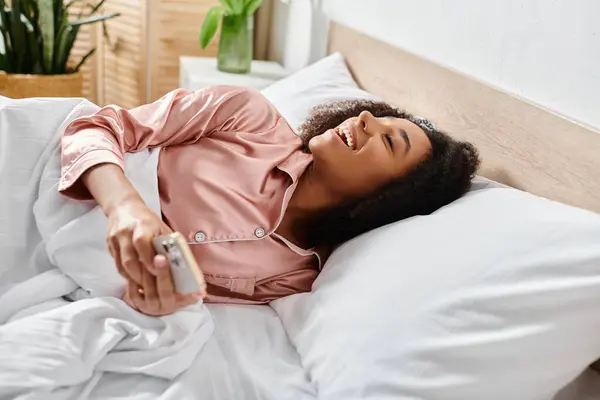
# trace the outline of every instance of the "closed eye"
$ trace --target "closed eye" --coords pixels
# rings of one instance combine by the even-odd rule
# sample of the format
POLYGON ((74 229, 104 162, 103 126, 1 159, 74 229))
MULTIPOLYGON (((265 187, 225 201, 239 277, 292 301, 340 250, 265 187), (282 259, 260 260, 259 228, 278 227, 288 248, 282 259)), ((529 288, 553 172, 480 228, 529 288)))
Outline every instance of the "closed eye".
POLYGON ((385 133, 384 137, 386 141, 387 141, 389 146, 393 153, 394 148, 393 143, 391 136, 392 135, 386 134, 385 133))

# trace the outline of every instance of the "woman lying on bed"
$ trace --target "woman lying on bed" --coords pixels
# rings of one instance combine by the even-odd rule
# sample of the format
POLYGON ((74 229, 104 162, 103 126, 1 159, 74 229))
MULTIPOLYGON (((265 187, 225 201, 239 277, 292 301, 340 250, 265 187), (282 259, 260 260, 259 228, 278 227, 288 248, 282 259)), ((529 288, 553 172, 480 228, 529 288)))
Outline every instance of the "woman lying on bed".
POLYGON ((256 91, 240 87, 216 86, 200 91, 175 90, 153 103, 127 110, 114 106, 105 107, 92 116, 79 118, 68 126, 62 140, 62 169, 60 191, 71 198, 97 201, 109 219, 107 243, 120 274, 129 282, 125 301, 141 312, 152 315, 168 314, 197 301, 196 296, 175 294, 166 258, 155 255, 151 242, 153 237, 171 230, 181 232, 188 241, 208 284, 206 301, 257 304, 296 293, 308 291, 333 247, 362 233, 403 218, 430 213, 456 199, 466 192, 480 160, 473 145, 454 140, 425 121, 385 104, 368 101, 347 101, 317 107, 302 127, 299 137, 269 101, 256 91), (162 219, 146 206, 123 172, 125 152, 135 152, 159 146, 158 181, 162 219))

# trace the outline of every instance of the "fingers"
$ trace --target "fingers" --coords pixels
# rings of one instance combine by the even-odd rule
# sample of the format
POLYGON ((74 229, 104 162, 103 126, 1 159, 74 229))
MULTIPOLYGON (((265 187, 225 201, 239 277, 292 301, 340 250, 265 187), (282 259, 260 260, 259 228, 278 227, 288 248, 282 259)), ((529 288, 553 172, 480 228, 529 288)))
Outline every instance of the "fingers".
MULTIPOLYGON (((152 274, 137 258, 138 252, 132 241, 128 241, 122 238, 112 242, 111 251, 117 255, 115 259, 122 275, 131 277, 128 281, 128 294, 131 301, 132 307, 145 314, 153 316, 167 315, 194 304, 204 297, 201 293, 195 294, 182 294, 176 292, 169 261, 163 254, 152 257, 152 265, 157 275, 152 274), (116 252, 114 243, 119 246, 116 252)), ((141 242, 138 240, 138 249, 141 242)))
POLYGON ((195 304, 199 301, 201 297, 200 295, 190 294, 181 294, 177 293, 175 297, 176 297, 176 301, 175 306, 178 309, 186 307, 195 304))
POLYGON ((116 240, 118 244, 120 254, 119 254, 121 266, 130 279, 143 286, 143 278, 142 271, 145 270, 139 260, 138 254, 129 236, 119 236, 116 240))
POLYGON ((129 298, 135 307, 136 307, 141 310, 144 306, 145 302, 144 297, 140 292, 141 287, 134 282, 129 280, 128 285, 128 294, 129 298))
POLYGON ((157 290, 155 277, 151 273, 144 269, 142 272, 143 278, 143 288, 145 300, 145 304, 146 308, 150 313, 155 314, 159 313, 161 309, 161 304, 159 299, 157 290))
POLYGON ((150 235, 146 233, 140 233, 137 231, 133 234, 132 241, 133 245, 137 253, 139 259, 143 264, 147 270, 148 270, 154 275, 156 275, 156 269, 154 268, 153 261, 156 252, 155 251, 152 243, 154 235, 150 235))
POLYGON ((115 264, 120 275, 128 281, 132 280, 131 279, 124 269, 122 265, 119 247, 116 238, 111 238, 107 240, 107 244, 109 249, 109 251, 115 262, 115 264))
POLYGON ((153 260, 153 261, 155 268, 160 269, 165 269, 170 267, 169 261, 168 261, 167 257, 161 254, 160 255, 156 255, 153 260))
POLYGON ((158 297, 162 308, 165 309, 170 310, 174 308, 176 303, 174 286, 169 266, 169 263, 166 257, 162 255, 159 255, 154 258, 154 265, 157 271, 156 282, 158 297))
MULTIPOLYGON (((200 299, 200 295, 173 293, 172 298, 174 303, 169 307, 162 305, 158 308, 156 308, 151 304, 152 300, 149 301, 149 297, 151 298, 146 291, 146 288, 142 288, 133 281, 128 281, 128 289, 124 299, 124 301, 136 310, 147 315, 156 316, 171 314, 181 309, 197 303, 200 299)), ((155 279, 151 274, 145 273, 150 279, 155 279)), ((149 285, 150 290, 150 294, 152 294, 152 286, 149 285)))
POLYGON ((164 235, 168 234, 173 233, 173 231, 165 222, 161 220, 161 234, 164 235))

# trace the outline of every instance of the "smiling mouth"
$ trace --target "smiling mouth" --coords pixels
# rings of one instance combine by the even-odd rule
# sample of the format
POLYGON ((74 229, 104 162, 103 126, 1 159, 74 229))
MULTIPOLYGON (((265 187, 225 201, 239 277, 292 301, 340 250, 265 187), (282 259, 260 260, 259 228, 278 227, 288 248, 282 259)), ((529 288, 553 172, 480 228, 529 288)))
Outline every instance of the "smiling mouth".
POLYGON ((348 147, 354 150, 355 150, 355 145, 353 137, 351 133, 347 128, 341 127, 337 127, 333 129, 336 134, 341 138, 348 147))

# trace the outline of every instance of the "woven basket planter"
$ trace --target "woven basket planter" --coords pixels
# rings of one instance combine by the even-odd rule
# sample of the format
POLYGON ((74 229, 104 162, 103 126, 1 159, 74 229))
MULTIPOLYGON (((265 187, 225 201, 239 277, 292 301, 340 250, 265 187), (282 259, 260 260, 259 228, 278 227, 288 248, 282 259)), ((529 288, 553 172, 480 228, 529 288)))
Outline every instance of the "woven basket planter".
POLYGON ((83 97, 83 78, 80 72, 70 74, 54 75, 7 74, 0 71, 0 95, 16 99, 20 98, 41 97, 83 97))

